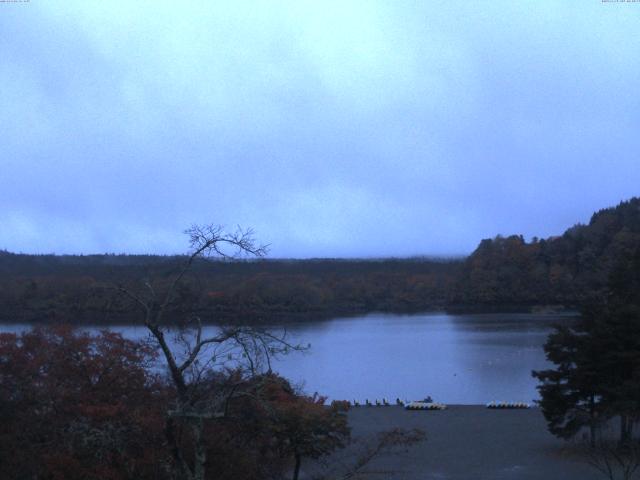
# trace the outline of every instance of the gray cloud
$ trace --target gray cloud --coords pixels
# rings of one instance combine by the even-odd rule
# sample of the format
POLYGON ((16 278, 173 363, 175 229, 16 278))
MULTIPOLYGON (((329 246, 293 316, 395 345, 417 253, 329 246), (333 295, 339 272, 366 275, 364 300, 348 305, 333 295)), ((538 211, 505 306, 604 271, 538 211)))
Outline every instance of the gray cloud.
POLYGON ((181 252, 186 244, 180 232, 193 222, 254 226, 260 239, 272 245, 272 256, 360 256, 469 253, 480 239, 500 233, 545 236, 559 233, 576 221, 587 221, 591 211, 639 193, 640 101, 637 84, 640 74, 640 5, 629 4, 490 1, 486 2, 234 2, 224 5, 202 2, 88 2, 68 1, 0 5, 0 117, 3 127, 0 155, 0 248, 30 252, 181 252))

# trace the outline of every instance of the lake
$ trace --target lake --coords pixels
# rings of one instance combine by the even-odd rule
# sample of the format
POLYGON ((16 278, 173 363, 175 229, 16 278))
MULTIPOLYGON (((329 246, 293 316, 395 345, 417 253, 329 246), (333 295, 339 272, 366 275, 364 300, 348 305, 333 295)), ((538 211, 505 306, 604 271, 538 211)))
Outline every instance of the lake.
MULTIPOLYGON (((308 352, 289 354, 274 362, 274 370, 298 384, 303 384, 306 392, 318 392, 331 398, 364 401, 384 398, 419 399, 429 395, 436 401, 453 404, 477 404, 492 401, 531 401, 537 398, 536 380, 531 377, 531 370, 548 368, 542 347, 554 324, 571 322, 575 317, 571 315, 526 314, 483 314, 457 315, 440 313, 414 315, 378 314, 288 325, 287 330, 293 341, 312 345, 308 352)), ((146 330, 140 326, 112 327, 131 339, 146 336, 146 330)), ((25 323, 0 326, 3 331, 19 331, 29 328, 25 323)))

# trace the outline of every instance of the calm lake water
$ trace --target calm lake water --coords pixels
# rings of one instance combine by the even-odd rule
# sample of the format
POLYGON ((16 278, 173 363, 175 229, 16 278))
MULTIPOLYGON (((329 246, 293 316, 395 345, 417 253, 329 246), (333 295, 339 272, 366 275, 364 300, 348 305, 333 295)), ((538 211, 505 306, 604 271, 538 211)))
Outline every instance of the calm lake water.
MULTIPOLYGON (((312 393, 316 391, 333 399, 370 400, 385 398, 418 399, 430 395, 436 401, 454 404, 474 404, 492 401, 531 401, 537 398, 536 381, 531 376, 531 370, 548 368, 542 347, 554 324, 570 322, 574 317, 567 315, 496 314, 453 315, 441 313, 414 315, 378 314, 309 323, 288 325, 287 330, 293 341, 312 345, 308 352, 291 354, 275 361, 274 369, 295 383, 303 384, 305 391, 312 393)), ((132 339, 147 336, 143 327, 124 326, 112 328, 132 339)), ((0 326, 3 331, 20 331, 30 327, 23 324, 0 326)))

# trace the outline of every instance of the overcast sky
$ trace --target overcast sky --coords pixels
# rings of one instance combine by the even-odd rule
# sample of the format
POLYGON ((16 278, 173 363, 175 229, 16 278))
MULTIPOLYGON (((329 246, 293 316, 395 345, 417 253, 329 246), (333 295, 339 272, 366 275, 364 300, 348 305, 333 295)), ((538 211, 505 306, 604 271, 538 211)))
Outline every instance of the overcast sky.
POLYGON ((587 222, 592 212, 640 193, 640 3, 545 1, 299 1, 112 1, 32 0, 27 3, 0 3, 0 249, 33 253, 184 252, 187 246, 183 230, 196 222, 253 227, 275 257, 451 255, 470 253, 482 238, 515 233, 526 237, 557 235, 576 222, 587 222))

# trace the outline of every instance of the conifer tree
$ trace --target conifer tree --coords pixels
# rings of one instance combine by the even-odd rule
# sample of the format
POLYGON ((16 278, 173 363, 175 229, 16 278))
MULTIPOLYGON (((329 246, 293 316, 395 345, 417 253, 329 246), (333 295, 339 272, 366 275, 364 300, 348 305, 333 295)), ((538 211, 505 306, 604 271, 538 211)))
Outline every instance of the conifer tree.
POLYGON ((552 433, 563 438, 572 438, 584 427, 590 428, 592 446, 595 442, 596 430, 603 421, 617 416, 620 420, 620 444, 628 443, 632 439, 633 425, 640 416, 640 244, 621 240, 610 272, 607 290, 596 299, 583 306, 580 320, 572 327, 558 327, 544 346, 548 360, 556 365, 555 369, 531 372, 542 383, 538 388, 541 395, 540 405, 552 433))

